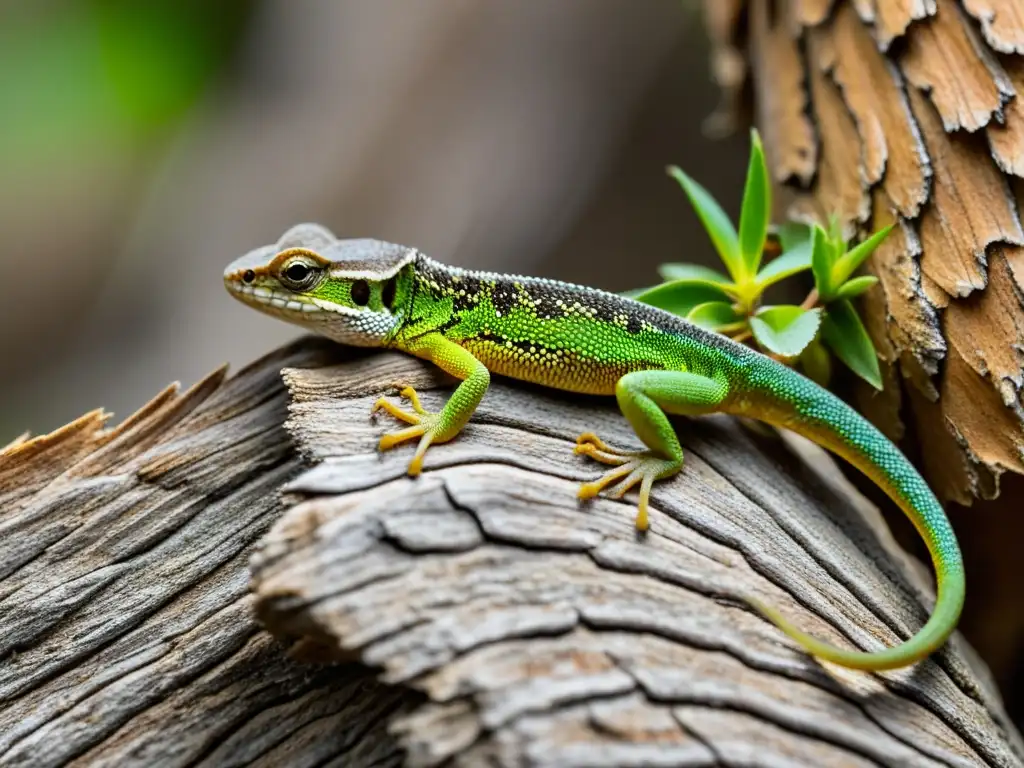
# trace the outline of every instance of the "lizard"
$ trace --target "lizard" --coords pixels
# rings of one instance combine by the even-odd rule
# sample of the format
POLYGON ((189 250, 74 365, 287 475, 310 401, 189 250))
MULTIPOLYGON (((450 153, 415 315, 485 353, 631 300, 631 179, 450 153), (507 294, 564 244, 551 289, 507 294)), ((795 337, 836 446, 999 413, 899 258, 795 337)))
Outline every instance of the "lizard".
POLYGON ((573 451, 611 467, 597 479, 580 485, 578 497, 585 500, 603 492, 616 499, 640 485, 635 527, 644 532, 649 526, 648 506, 652 483, 676 475, 683 467, 683 450, 668 415, 695 417, 719 411, 797 432, 848 461, 875 483, 906 513, 927 545, 936 574, 937 596, 933 612, 919 632, 897 646, 875 651, 846 650, 801 631, 773 607, 747 596, 747 602, 813 656, 850 668, 875 671, 904 667, 925 658, 943 645, 958 623, 965 597, 964 567, 956 536, 938 500, 908 459, 882 433, 843 401, 798 372, 745 345, 665 311, 617 294, 548 279, 475 271, 444 265, 413 248, 372 239, 339 239, 319 224, 296 224, 274 244, 256 248, 228 265, 223 275, 228 292, 246 305, 348 346, 393 348, 429 361, 461 381, 439 412, 425 411, 413 387, 398 394, 411 405, 407 410, 382 396, 371 411, 386 411, 407 426, 380 437, 379 450, 417 440, 407 472, 418 476, 428 447, 454 439, 471 417, 488 388, 493 373, 568 392, 612 396, 645 448, 640 450, 609 445, 590 431, 579 435, 573 451))

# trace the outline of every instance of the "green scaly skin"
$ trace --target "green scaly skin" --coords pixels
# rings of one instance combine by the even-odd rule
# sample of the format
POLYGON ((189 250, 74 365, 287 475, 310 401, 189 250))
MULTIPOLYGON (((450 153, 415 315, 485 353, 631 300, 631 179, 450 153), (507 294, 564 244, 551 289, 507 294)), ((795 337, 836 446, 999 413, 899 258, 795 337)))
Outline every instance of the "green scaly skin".
POLYGON ((407 423, 408 427, 381 437, 380 449, 418 439, 408 473, 419 474, 428 446, 453 439, 474 413, 494 373, 572 392, 613 395, 647 450, 616 449, 589 432, 578 437, 575 450, 613 468, 579 489, 580 499, 605 491, 615 498, 640 485, 636 528, 648 528, 648 501, 652 482, 678 473, 683 463, 683 451, 667 415, 697 416, 715 412, 736 414, 795 431, 849 461, 873 480, 900 506, 926 541, 937 574, 938 596, 932 616, 917 634, 897 647, 875 652, 842 650, 801 632, 774 609, 752 600, 747 601, 814 656, 851 668, 879 671, 914 664, 942 646, 957 624, 966 592, 963 565, 955 535, 938 501, 910 463, 881 433, 836 397, 790 369, 742 345, 662 311, 613 294, 550 280, 467 271, 442 265, 410 248, 371 240, 339 240, 322 227, 306 224, 292 228, 274 245, 256 249, 227 267, 224 281, 234 296, 256 308, 349 345, 396 348, 432 362, 462 381, 439 413, 425 412, 412 388, 401 391, 413 408, 405 411, 383 397, 373 406, 407 423))

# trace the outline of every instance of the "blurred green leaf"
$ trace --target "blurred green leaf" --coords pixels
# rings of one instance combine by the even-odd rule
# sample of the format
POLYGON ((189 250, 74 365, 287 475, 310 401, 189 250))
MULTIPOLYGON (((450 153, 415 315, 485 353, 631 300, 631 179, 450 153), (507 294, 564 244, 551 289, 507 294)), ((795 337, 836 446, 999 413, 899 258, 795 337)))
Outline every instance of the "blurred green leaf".
POLYGON ((706 329, 717 331, 742 323, 743 318, 737 314, 731 303, 718 301, 705 303, 695 307, 687 314, 686 319, 691 322, 706 329))
POLYGON ((858 315, 849 300, 843 299, 829 305, 822 326, 822 338, 835 355, 855 373, 877 389, 882 390, 881 375, 876 352, 870 339, 858 315))
POLYGON ((0 15, 0 74, 0 123, 0 166, 8 183, 18 185, 22 174, 33 184, 45 172, 60 178, 81 168, 91 171, 107 158, 122 157, 122 163, 146 162, 135 153, 151 139, 163 139, 234 57, 256 5, 250 0, 226 0, 216 3, 174 0, 148 0, 144 3, 79 0, 46 4, 42 13, 38 3, 7 3, 0 15))
POLYGON ((831 296, 832 290, 831 278, 834 253, 828 239, 828 235, 819 225, 815 224, 812 229, 811 245, 812 249, 811 258, 811 266, 815 282, 815 286, 821 299, 831 296))
POLYGON ((737 233, 728 216, 706 189, 692 179, 677 166, 671 166, 666 170, 683 188, 712 241, 717 252, 734 280, 740 280, 743 267, 737 233))
POLYGON ((849 280, 842 284, 836 292, 835 297, 841 299, 851 299, 862 294, 878 283, 878 278, 872 275, 866 275, 849 280))
POLYGON ((664 281, 681 280, 698 280, 726 286, 731 285, 731 281, 727 276, 712 268, 701 265, 685 263, 663 263, 658 268, 658 272, 664 281))
POLYGON ((750 327, 757 342, 764 348, 785 358, 795 357, 816 337, 821 321, 819 308, 809 310, 793 305, 778 305, 764 308, 750 319, 750 327))
POLYGON ((840 286, 849 279, 856 270, 877 248, 893 229, 895 225, 890 225, 874 234, 838 258, 832 267, 831 280, 832 286, 840 286))
POLYGON ((845 243, 845 239, 843 236, 840 220, 837 214, 833 213, 829 217, 827 235, 829 241, 832 245, 845 243))
POLYGON ((797 221, 789 220, 776 228, 776 232, 782 246, 783 251, 787 251, 792 250, 804 244, 810 244, 812 233, 812 226, 805 223, 797 221))
POLYGON ((766 264, 757 275, 756 280, 758 287, 762 292, 770 286, 792 275, 810 268, 812 248, 810 243, 806 241, 788 250, 784 251, 781 255, 766 264))
POLYGON ((815 337, 805 348, 800 356, 800 364, 803 371, 809 378, 821 386, 827 387, 831 378, 832 366, 831 356, 819 338, 815 337))
POLYGON ((743 283, 757 273, 761 260, 771 213, 771 190, 761 141, 756 129, 751 129, 751 149, 739 223, 739 233, 740 247, 744 272, 742 278, 736 276, 737 282, 743 283))
POLYGON ((719 286, 704 280, 675 280, 636 292, 630 297, 636 300, 672 313, 684 317, 696 306, 710 302, 729 302, 729 297, 719 286))

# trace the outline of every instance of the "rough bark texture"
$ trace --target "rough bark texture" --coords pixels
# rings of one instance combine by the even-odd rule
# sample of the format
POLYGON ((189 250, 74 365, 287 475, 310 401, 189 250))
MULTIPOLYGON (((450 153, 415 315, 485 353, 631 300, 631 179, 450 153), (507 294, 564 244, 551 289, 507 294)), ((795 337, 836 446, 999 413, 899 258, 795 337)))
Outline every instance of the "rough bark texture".
POLYGON ((284 487, 291 507, 265 538, 252 564, 256 609, 263 624, 305 658, 356 660, 379 671, 381 682, 420 693, 426 701, 395 717, 393 731, 413 765, 1021 765, 1024 750, 984 672, 969 663, 970 653, 961 639, 918 668, 875 676, 819 666, 739 600, 751 594, 778 605, 804 627, 837 643, 869 647, 895 643, 918 628, 927 616, 927 575, 894 545, 876 510, 859 497, 825 455, 805 443, 748 431, 727 418, 679 422, 688 462, 682 476, 656 486, 650 535, 636 537, 632 502, 601 499, 582 506, 574 499, 578 481, 595 476, 598 467, 571 453, 576 434, 593 429, 612 442, 634 442, 627 425, 608 400, 572 397, 498 380, 459 439, 428 451, 425 475, 413 480, 404 475, 411 446, 379 455, 375 442, 392 421, 368 416, 374 400, 398 383, 415 385, 428 408, 439 407, 451 386, 435 369, 403 355, 354 355, 335 367, 284 372, 293 398, 288 426, 301 453, 317 465, 284 487))
POLYGON ((922 624, 930 601, 925 574, 894 545, 879 517, 815 448, 748 432, 726 418, 681 423, 689 456, 684 476, 657 489, 651 535, 636 539, 630 503, 601 500, 580 509, 573 499, 575 482, 596 470, 570 451, 577 430, 596 427, 611 439, 629 440, 628 429, 607 401, 568 398, 498 381, 463 437, 430 453, 423 478, 405 477, 406 450, 379 457, 368 406, 397 379, 422 387, 427 405, 440 403, 450 383, 416 360, 390 355, 356 355, 308 339, 267 357, 228 380, 220 370, 182 395, 171 387, 115 429, 97 411, 48 436, 15 441, 0 457, 0 766, 314 766, 461 765, 1021 765, 1024 749, 983 669, 961 639, 914 670, 874 676, 817 666, 737 600, 746 593, 776 602, 804 626, 837 642, 872 647, 896 642, 922 624), (281 487, 294 507, 281 517, 281 487), (318 463, 303 474, 300 454, 318 463))
POLYGON ((48 436, 19 441, 0 452, 0 745, 0 766, 59 766, 398 765, 399 743, 385 730, 391 717, 414 700, 407 692, 379 684, 363 666, 310 666, 287 659, 283 648, 255 623, 247 565, 253 545, 280 514, 278 487, 302 468, 283 426, 288 398, 280 379, 281 365, 316 365, 326 359, 324 346, 307 343, 272 355, 227 381, 220 370, 182 395, 171 387, 115 429, 104 427, 107 415, 94 411, 48 436))
POLYGON ((924 472, 941 497, 964 504, 997 495, 1002 473, 1024 473, 1024 234, 1020 221, 1024 168, 1024 6, 1014 0, 707 0, 709 28, 718 48, 716 73, 736 101, 748 82, 776 182, 791 187, 798 216, 838 214, 850 234, 897 221, 898 227, 869 263, 881 282, 867 297, 868 325, 884 363, 887 387, 879 397, 859 392, 862 407, 891 437, 900 438, 908 426, 919 438, 924 472))

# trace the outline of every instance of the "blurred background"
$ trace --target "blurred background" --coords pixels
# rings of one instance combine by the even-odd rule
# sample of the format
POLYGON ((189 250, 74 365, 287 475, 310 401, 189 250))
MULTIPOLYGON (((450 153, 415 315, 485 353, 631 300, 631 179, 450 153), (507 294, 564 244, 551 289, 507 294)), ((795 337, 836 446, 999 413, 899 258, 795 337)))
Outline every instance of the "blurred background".
POLYGON ((0 286, 0 445, 28 429, 37 435, 101 405, 123 418, 172 380, 188 385, 226 361, 236 369, 300 332, 235 303, 220 282, 226 262, 302 220, 317 220, 344 237, 367 236, 409 244, 450 263, 563 278, 619 291, 653 283, 658 262, 681 259, 709 263, 716 257, 680 189, 663 171, 676 162, 703 182, 736 215, 746 160, 746 132, 711 141, 702 129, 720 99, 708 69, 708 43, 696 0, 561 0, 557 2, 360 0, 0 0, 0 286))

